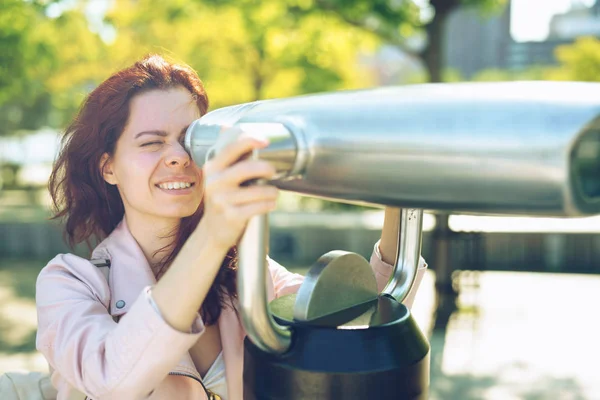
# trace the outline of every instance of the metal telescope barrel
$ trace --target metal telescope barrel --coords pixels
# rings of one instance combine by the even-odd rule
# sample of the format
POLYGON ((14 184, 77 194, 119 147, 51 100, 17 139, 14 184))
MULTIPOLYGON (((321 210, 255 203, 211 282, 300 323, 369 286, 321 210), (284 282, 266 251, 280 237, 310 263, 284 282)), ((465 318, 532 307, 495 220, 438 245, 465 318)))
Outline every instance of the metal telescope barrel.
MULTIPOLYGON (((499 214, 521 214, 547 216, 572 216, 600 214, 600 84, 565 82, 506 82, 492 83, 428 84, 320 94, 277 100, 264 101, 223 108, 209 113, 192 124, 186 133, 186 146, 195 162, 201 165, 227 141, 217 134, 222 126, 240 126, 243 130, 269 137, 272 144, 265 149, 255 152, 254 157, 273 161, 279 172, 278 178, 270 183, 284 190, 345 202, 460 212, 499 214)), ((395 297, 401 300, 412 284, 420 243, 420 217, 413 213, 404 213, 403 221, 412 215, 412 234, 408 232, 396 265, 409 265, 409 271, 394 275, 395 297)), ((245 245, 265 236, 256 226, 266 227, 266 219, 261 223, 250 223, 240 248, 240 284, 244 285, 245 274, 256 274, 259 265, 244 267, 245 245)), ((276 337, 263 347, 276 352, 284 352, 289 340, 288 332, 272 325, 256 336, 270 336, 274 327, 276 337)), ((253 310, 257 300, 240 296, 242 311, 251 315, 266 306, 266 302, 253 310)), ((264 254, 255 254, 254 264, 264 260, 264 254)), ((251 326, 247 333, 256 343, 251 326)), ((259 318, 249 317, 250 325, 259 318)), ((261 279, 248 277, 255 283, 261 279)))
MULTIPOLYGON (((350 202, 394 205, 427 209, 479 213, 567 216, 594 214, 600 210, 599 142, 600 84, 565 82, 509 82, 497 83, 430 84, 322 94, 252 103, 215 110, 200 119, 202 124, 281 123, 297 138, 299 151, 305 152, 306 160, 297 178, 275 183, 278 187, 296 192, 350 202)), ((196 153, 192 135, 190 141, 192 156, 196 153)))

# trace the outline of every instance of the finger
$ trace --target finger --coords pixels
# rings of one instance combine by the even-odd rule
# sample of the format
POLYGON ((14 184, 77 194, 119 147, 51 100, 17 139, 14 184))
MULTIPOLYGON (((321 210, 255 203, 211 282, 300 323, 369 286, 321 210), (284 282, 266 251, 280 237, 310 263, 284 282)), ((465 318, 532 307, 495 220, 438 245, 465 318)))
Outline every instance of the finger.
POLYGON ((251 203, 256 203, 268 201, 276 201, 278 196, 279 190, 275 187, 268 185, 258 185, 243 188, 229 192, 221 193, 218 195, 213 197, 213 202, 221 203, 226 202, 231 205, 235 206, 239 206, 251 203))
POLYGON ((254 179, 270 179, 276 174, 276 169, 269 162, 261 161, 247 160, 236 164, 219 173, 211 175, 206 175, 205 180, 205 186, 211 190, 218 190, 227 187, 238 187, 244 182, 254 179))
POLYGON ((224 142, 231 141, 224 146, 224 147, 217 149, 217 154, 206 164, 211 164, 207 167, 214 171, 218 171, 224 169, 238 161, 240 158, 256 149, 264 148, 268 145, 268 141, 264 139, 246 135, 238 128, 234 128, 223 134, 231 137, 224 142))
POLYGON ((258 202, 250 203, 236 207, 236 212, 239 218, 247 220, 255 216, 265 214, 270 212, 276 209, 276 201, 262 201, 258 202))

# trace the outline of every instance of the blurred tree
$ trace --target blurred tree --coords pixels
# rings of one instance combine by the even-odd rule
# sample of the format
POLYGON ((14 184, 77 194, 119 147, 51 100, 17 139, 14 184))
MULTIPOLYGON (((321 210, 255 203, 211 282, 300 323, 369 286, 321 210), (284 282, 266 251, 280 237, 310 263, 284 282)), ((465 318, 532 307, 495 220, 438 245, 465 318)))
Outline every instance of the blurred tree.
POLYGON ((526 69, 518 70, 488 69, 480 71, 472 77, 472 81, 478 81, 482 82, 486 81, 490 82, 495 81, 508 81, 531 80, 550 80, 549 69, 547 66, 543 66, 532 66, 526 69))
MULTIPOLYGON (((400 0, 287 0, 291 11, 298 14, 322 12, 335 15, 343 21, 351 26, 357 27, 373 34, 390 44, 398 47, 408 54, 420 56, 423 60, 429 74, 429 82, 440 82, 444 81, 442 59, 443 59, 442 38, 446 21, 451 12, 460 7, 476 7, 485 14, 501 11, 508 1, 504 0, 436 0, 420 1, 412 0, 408 1, 400 0), (425 46, 418 46, 421 41, 425 41, 425 46)), ((219 4, 233 0, 210 0, 219 4)))
POLYGON ((207 86, 212 108, 241 102, 321 91, 367 87, 373 83, 357 62, 359 53, 374 52, 379 42, 377 37, 358 28, 350 27, 332 15, 315 14, 300 16, 289 14, 284 1, 268 0, 257 3, 249 0, 223 5, 191 0, 174 0, 167 2, 155 0, 115 0, 111 9, 100 11, 101 25, 91 19, 98 19, 98 2, 87 0, 71 1, 53 0, 5 0, 0 18, 0 135, 22 129, 36 129, 42 126, 62 127, 72 117, 84 96, 110 73, 126 66, 147 53, 161 53, 179 61, 185 61, 197 70, 207 86))
POLYGON ((105 19, 117 32, 116 41, 110 45, 110 54, 126 55, 112 64, 121 65, 150 52, 166 53, 179 60, 184 60, 197 70, 208 90, 212 108, 242 102, 321 91, 365 87, 373 84, 358 64, 358 52, 373 52, 378 42, 377 38, 357 28, 349 27, 332 16, 312 14, 300 17, 289 14, 285 3, 277 0, 266 0, 259 3, 247 0, 242 0, 226 4, 215 4, 209 1, 182 1, 159 2, 150 0, 118 0, 105 19))
POLYGON ((42 63, 46 62, 53 57, 46 52, 42 43, 37 42, 33 32, 26 27, 31 26, 36 26, 43 18, 41 7, 36 2, 27 2, 20 0, 5 0, 0 15, 0 135, 5 134, 13 130, 24 122, 34 124, 42 122, 46 114, 43 110, 47 109, 49 99, 40 93, 40 84, 34 80, 35 75, 28 66, 36 60, 42 63), (30 119, 23 121, 26 113, 31 115, 30 119))
POLYGON ((41 1, 5 0, 0 17, 0 104, 0 136, 15 132, 20 129, 36 129, 42 126, 60 126, 69 118, 77 107, 85 90, 81 88, 81 80, 94 75, 93 63, 89 63, 82 68, 81 61, 101 58, 96 53, 103 48, 103 44, 96 35, 89 30, 86 18, 81 9, 67 11, 53 18, 47 15, 47 9, 56 3, 52 1, 41 1))
MULTIPOLYGON (((440 63, 439 33, 449 12, 460 5, 476 6, 486 11, 498 9, 506 0, 430 0, 427 8, 418 8, 415 1, 367 0, 266 0, 259 3, 252 0, 176 0, 165 2, 154 0, 115 0, 102 28, 93 29, 88 8, 99 3, 85 0, 4 0, 0 21, 0 135, 20 129, 35 129, 44 125, 62 127, 76 110, 82 98, 110 72, 125 66, 146 53, 159 52, 187 62, 197 70, 205 82, 214 107, 259 99, 288 96, 319 91, 367 87, 374 83, 357 62, 359 54, 374 52, 382 40, 410 50, 410 39, 425 31, 430 39, 422 53, 429 69, 430 81, 444 80, 440 63)), ((446 79, 459 79, 451 73, 446 79)))
POLYGON ((557 80, 584 81, 600 81, 600 39, 593 37, 581 37, 571 44, 558 46, 555 51, 555 56, 560 66, 553 68, 549 68, 547 75, 548 79, 557 80))

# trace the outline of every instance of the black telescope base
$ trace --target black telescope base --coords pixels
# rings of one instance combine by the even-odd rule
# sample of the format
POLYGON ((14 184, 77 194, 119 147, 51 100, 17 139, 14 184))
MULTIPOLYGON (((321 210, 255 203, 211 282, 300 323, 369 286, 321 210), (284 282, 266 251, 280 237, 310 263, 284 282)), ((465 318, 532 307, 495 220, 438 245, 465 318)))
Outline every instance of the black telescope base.
POLYGON ((379 311, 393 321, 372 328, 364 329, 344 329, 292 323, 292 343, 290 349, 282 356, 263 351, 246 338, 244 360, 244 400, 285 400, 376 399, 380 400, 395 399, 428 399, 430 346, 410 313, 405 306, 382 296, 379 299, 379 311))
MULTIPOLYGON (((425 358, 413 365, 402 369, 388 371, 364 373, 336 374, 294 370, 262 363, 255 359, 251 362, 252 370, 246 361, 244 389, 244 400, 305 400, 312 399, 316 400, 347 399, 388 399, 427 400, 430 356, 428 352, 425 358)), ((249 354, 246 349, 246 359, 249 354)))

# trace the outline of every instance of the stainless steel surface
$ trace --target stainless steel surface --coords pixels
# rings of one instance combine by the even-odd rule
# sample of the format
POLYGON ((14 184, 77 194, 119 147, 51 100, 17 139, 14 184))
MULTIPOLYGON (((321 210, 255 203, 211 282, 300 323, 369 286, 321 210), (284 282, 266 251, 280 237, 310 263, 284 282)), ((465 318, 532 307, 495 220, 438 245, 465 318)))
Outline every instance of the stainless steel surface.
POLYGON ((600 213, 600 138, 600 84, 567 82, 504 82, 493 83, 429 84, 323 94, 254 103, 213 111, 200 120, 208 124, 281 123, 292 133, 298 143, 306 143, 304 165, 294 177, 273 182, 282 189, 351 203, 388 205, 412 208, 492 214, 521 214, 555 216, 573 216, 600 213))
POLYGON ((202 119, 196 120, 188 127, 184 141, 185 148, 190 154, 193 160, 198 166, 202 166, 208 159, 209 152, 216 143, 223 126, 206 124, 202 119))
POLYGON ((291 340, 291 333, 289 329, 276 323, 268 310, 266 283, 267 274, 266 255, 266 247, 268 243, 268 215, 255 216, 250 220, 239 246, 240 255, 239 260, 237 284, 239 303, 241 310, 242 322, 248 336, 256 346, 265 351, 272 353, 283 353, 289 348, 291 340))
POLYGON ((319 258, 308 271, 303 282, 298 291, 294 307, 294 320, 299 321, 309 321, 329 315, 365 303, 375 300, 378 296, 377 283, 372 269, 368 261, 359 254, 336 250, 331 251, 319 258))
POLYGON ((189 126, 185 139, 185 145, 197 165, 201 166, 228 145, 236 140, 242 135, 247 135, 260 138, 268 139, 270 144, 267 148, 255 150, 253 156, 270 162, 277 170, 276 178, 281 179, 297 173, 303 168, 306 161, 305 152, 305 145, 298 143, 295 137, 281 123, 241 123, 229 129, 216 125, 203 123, 203 118, 195 121, 189 126))
MULTIPOLYGON (((185 142, 196 163, 203 163, 210 148, 216 151, 227 135, 215 135, 225 126, 249 131, 272 124, 274 133, 289 132, 288 139, 252 155, 282 164, 280 177, 271 183, 282 189, 345 202, 460 212, 557 216, 574 216, 600 213, 600 84, 565 82, 507 82, 493 83, 430 84, 333 93, 251 103, 220 109, 207 114, 188 129, 185 142), (217 147, 209 146, 214 139, 217 147)), ((252 219, 244 236, 240 251, 239 291, 243 323, 252 341, 265 351, 280 353, 289 347, 291 333, 274 322, 267 310, 264 267, 267 226, 266 217, 252 219)), ((406 210, 409 222, 402 227, 397 265, 393 280, 384 290, 400 300, 408 293, 414 279, 420 247, 420 211, 406 210)))
POLYGON ((277 172, 276 179, 283 179, 294 175, 304 168, 306 160, 304 156, 305 150, 302 146, 284 125, 277 123, 241 123, 237 125, 242 133, 264 138, 269 140, 269 144, 267 148, 254 150, 254 157, 270 162, 275 167, 277 172))
POLYGON ((402 209, 398 237, 398 241, 396 259, 394 266, 394 273, 392 279, 384 289, 383 292, 392 296, 399 302, 403 301, 410 291, 415 279, 421 254, 423 209, 402 209))

